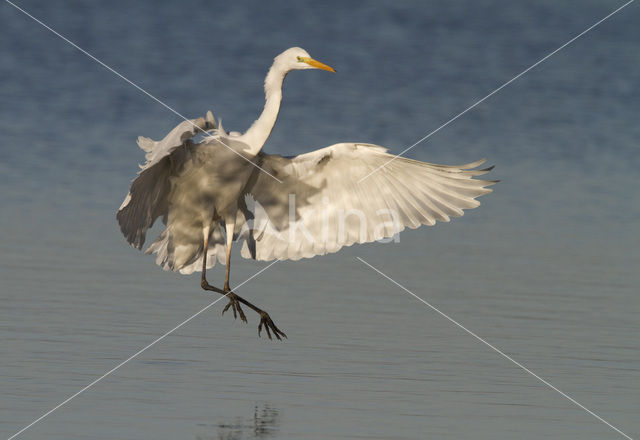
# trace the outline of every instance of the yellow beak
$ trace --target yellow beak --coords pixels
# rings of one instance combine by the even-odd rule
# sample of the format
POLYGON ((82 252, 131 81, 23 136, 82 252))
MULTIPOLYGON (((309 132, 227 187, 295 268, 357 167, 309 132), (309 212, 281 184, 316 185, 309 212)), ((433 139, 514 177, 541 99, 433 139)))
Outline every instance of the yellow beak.
POLYGON ((307 57, 303 57, 302 61, 315 68, 324 70, 329 71, 335 73, 335 69, 312 58, 307 57))

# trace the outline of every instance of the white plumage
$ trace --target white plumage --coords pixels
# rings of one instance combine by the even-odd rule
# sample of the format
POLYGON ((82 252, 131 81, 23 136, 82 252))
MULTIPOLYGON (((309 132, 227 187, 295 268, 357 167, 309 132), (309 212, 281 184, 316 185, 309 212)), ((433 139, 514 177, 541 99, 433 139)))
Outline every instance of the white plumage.
POLYGON ((280 104, 283 78, 290 70, 316 68, 333 71, 330 67, 313 60, 304 49, 292 48, 277 56, 265 80, 266 105, 262 115, 244 134, 229 134, 216 124, 210 111, 207 117, 181 123, 159 142, 140 137, 137 144, 146 152, 146 161, 117 215, 123 234, 134 247, 142 248, 147 231, 159 216, 167 227, 145 252, 157 254, 156 262, 164 268, 188 274, 202 269, 202 287, 230 296, 229 306, 245 320, 239 301, 261 314, 259 333, 263 324, 269 336, 271 330, 279 340, 284 335, 264 312, 231 292, 228 281, 232 238, 243 240, 242 257, 260 260, 287 259, 295 260, 338 251, 341 247, 393 237, 406 227, 415 228, 463 215, 463 211, 480 205, 475 198, 491 191, 487 187, 495 181, 473 179, 491 169, 473 170, 485 160, 458 166, 435 165, 390 155, 384 147, 363 143, 341 143, 294 157, 264 154, 260 151, 276 120, 280 104), (214 288, 205 280, 205 269, 214 265, 216 260, 227 265, 225 289, 214 288), (191 138, 206 131, 206 137, 196 144, 191 138))
POLYGON ((451 168, 400 158, 390 161, 394 156, 387 154, 385 148, 369 144, 342 143, 292 158, 287 158, 260 153, 258 163, 267 171, 283 181, 278 182, 258 170, 253 172, 253 177, 245 191, 261 209, 254 209, 255 218, 245 237, 242 252, 243 257, 261 260, 286 259, 296 260, 336 252, 343 246, 390 238, 407 227, 414 229, 421 225, 433 225, 437 221, 449 222, 450 218, 463 215, 463 209, 474 208, 480 204, 474 198, 491 191, 484 187, 492 182, 472 179, 473 174, 481 174, 486 171, 468 171, 484 161, 451 168), (388 161, 389 163, 361 183, 357 182, 388 161))

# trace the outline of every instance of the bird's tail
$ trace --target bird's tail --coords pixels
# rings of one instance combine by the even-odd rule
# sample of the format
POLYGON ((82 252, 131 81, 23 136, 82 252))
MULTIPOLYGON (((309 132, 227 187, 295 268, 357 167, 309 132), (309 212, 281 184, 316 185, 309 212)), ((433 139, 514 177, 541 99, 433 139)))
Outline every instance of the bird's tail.
MULTIPOLYGON (((195 240, 191 242, 184 240, 180 240, 181 244, 176 247, 173 242, 171 230, 168 226, 149 247, 145 250, 145 254, 157 253, 156 263, 165 270, 178 271, 183 274, 190 274, 196 271, 201 271, 202 267, 203 251, 203 245, 202 240, 195 240)), ((217 260, 224 265, 226 256, 225 251, 225 239, 221 228, 218 224, 211 233, 209 240, 209 246, 207 256, 207 268, 211 268, 215 265, 217 260)))

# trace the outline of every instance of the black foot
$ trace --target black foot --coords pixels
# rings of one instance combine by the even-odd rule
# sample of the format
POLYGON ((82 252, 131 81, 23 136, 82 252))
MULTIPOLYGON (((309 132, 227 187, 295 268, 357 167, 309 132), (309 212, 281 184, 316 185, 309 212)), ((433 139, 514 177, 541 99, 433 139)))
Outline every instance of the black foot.
POLYGON ((247 319, 242 309, 238 300, 238 296, 232 292, 230 292, 225 294, 229 299, 229 303, 225 307, 222 312, 222 316, 231 306, 234 316, 235 320, 239 314, 241 320, 245 323, 247 323, 247 319))
POLYGON ((262 330, 263 324, 270 341, 272 338, 271 331, 274 335, 278 340, 282 340, 281 336, 287 338, 286 334, 279 329, 277 327, 272 320, 267 312, 262 311, 259 313, 261 318, 258 328, 258 335, 260 336, 262 330))

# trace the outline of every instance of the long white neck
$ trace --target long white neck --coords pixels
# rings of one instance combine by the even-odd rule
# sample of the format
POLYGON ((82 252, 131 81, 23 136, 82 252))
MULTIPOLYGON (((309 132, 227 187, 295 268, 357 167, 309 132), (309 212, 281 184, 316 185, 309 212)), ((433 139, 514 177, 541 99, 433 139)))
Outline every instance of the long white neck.
POLYGON ((283 71, 275 62, 270 69, 265 79, 265 97, 266 101, 263 111, 260 116, 243 135, 242 139, 250 148, 250 154, 254 155, 259 153, 269 136, 276 122, 279 111, 282 98, 282 84, 287 72, 283 71))

